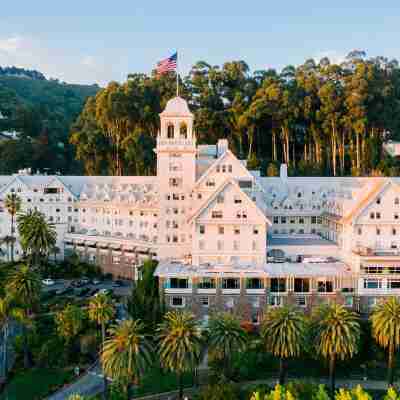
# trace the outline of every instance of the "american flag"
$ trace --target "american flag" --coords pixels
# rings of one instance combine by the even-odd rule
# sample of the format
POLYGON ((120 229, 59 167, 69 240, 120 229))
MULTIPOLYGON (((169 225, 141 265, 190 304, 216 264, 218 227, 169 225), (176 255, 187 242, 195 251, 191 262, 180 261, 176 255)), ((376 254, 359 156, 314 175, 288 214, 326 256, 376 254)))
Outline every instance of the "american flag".
POLYGON ((157 64, 156 70, 157 74, 163 74, 169 71, 172 71, 176 69, 177 65, 177 52, 174 53, 174 54, 167 58, 162 60, 159 62, 157 64))

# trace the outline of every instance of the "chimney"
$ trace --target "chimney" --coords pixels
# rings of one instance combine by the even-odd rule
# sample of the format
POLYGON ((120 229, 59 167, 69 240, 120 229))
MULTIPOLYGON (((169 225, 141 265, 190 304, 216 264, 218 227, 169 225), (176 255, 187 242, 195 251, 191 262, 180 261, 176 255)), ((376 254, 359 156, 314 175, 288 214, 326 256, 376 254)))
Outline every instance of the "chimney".
POLYGON ((280 177, 282 181, 287 181, 288 176, 287 171, 287 165, 285 164, 281 164, 280 167, 280 177))
POLYGON ((228 150, 228 140, 226 139, 219 139, 217 143, 217 158, 218 158, 224 153, 228 150))

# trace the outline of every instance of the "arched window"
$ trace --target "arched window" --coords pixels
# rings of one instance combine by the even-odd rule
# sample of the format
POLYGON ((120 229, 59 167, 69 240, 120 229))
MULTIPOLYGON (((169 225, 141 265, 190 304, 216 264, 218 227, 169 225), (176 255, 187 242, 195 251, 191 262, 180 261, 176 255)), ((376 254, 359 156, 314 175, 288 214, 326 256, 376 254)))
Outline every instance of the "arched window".
POLYGON ((182 122, 180 125, 180 138, 185 139, 187 139, 187 126, 185 122, 182 122))
POLYGON ((173 124, 169 124, 167 127, 167 136, 169 139, 173 139, 174 137, 174 126, 173 124))

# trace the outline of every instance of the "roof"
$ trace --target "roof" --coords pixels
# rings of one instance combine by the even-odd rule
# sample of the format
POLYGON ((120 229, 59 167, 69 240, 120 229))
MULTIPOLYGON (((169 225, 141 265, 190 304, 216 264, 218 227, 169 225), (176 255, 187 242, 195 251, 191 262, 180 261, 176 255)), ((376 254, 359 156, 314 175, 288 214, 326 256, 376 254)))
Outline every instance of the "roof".
POLYGON ((239 264, 227 265, 203 265, 197 266, 180 262, 168 261, 159 264, 156 269, 155 276, 164 277, 222 277, 242 276, 253 277, 284 277, 288 276, 309 277, 318 277, 351 275, 351 270, 345 263, 341 262, 311 263, 267 263, 260 265, 244 265, 239 264))
POLYGON ((160 115, 160 116, 165 117, 193 117, 193 115, 190 111, 187 102, 182 98, 178 96, 173 98, 168 101, 164 110, 160 115))
POLYGON ((253 207, 261 218, 269 225, 272 225, 270 221, 267 217, 259 208, 248 196, 239 186, 232 178, 227 178, 214 192, 213 194, 206 199, 192 215, 188 218, 188 222, 190 223, 201 215, 201 214, 217 197, 228 185, 233 185, 236 189, 247 202, 249 208, 253 207))
POLYGON ((268 239, 268 247, 279 246, 316 246, 314 245, 321 246, 337 246, 336 244, 330 241, 320 237, 316 235, 302 235, 296 236, 290 235, 292 236, 273 236, 268 239))

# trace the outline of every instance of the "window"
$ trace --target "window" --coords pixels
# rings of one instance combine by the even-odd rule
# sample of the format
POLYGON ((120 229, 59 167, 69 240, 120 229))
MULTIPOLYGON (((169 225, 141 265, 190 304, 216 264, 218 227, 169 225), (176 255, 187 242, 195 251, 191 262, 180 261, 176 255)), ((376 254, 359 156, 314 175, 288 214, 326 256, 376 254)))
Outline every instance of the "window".
POLYGON ((264 288, 263 281, 262 279, 258 278, 250 278, 246 279, 246 289, 262 289, 264 288))
POLYGON ((218 195, 217 199, 217 203, 219 204, 223 204, 224 202, 224 197, 221 193, 221 195, 218 195))
POLYGON ((167 127, 167 138, 172 139, 174 138, 174 126, 171 124, 170 123, 167 127))
POLYGON ((304 218, 303 217, 299 217, 299 224, 304 224, 304 218))
POLYGON ((377 303, 377 299, 374 297, 368 297, 368 307, 371 308, 375 307, 377 303))
POLYGON ((58 188, 44 188, 44 194, 55 194, 59 192, 58 188))
POLYGON ((209 307, 209 297, 200 297, 200 304, 204 307, 209 307))
POLYGON ((181 179, 177 178, 170 178, 169 181, 169 186, 172 187, 179 187, 181 184, 181 179))
POLYGON ((214 187, 215 185, 215 181, 212 179, 210 179, 206 181, 206 186, 209 187, 214 187))
POLYGON ((223 235, 224 233, 224 226, 218 226, 218 234, 223 235))
POLYGON ((259 231, 258 227, 256 226, 254 226, 253 229, 253 233, 254 235, 258 235, 259 231))
POLYGON ((179 297, 175 296, 171 298, 171 307, 180 308, 184 307, 185 306, 185 302, 183 297, 179 297))
POLYGON ((376 234, 378 237, 381 233, 381 232, 380 228, 377 228, 376 230, 376 234))
POLYGON ((379 204, 377 205, 381 204, 381 199, 379 196, 376 201, 376 204, 379 204))
POLYGON ((233 243, 233 250, 237 251, 238 249, 239 251, 239 242, 235 240, 233 243))
POLYGON ((238 227, 234 227, 234 233, 235 235, 239 235, 240 233, 240 228, 238 227))
POLYGON ((169 288, 174 289, 188 289, 189 287, 189 280, 185 278, 170 278, 169 284, 169 288))
POLYGON ((217 248, 220 252, 221 251, 224 249, 224 245, 223 241, 219 240, 217 242, 217 248))
POLYGON ((216 166, 216 172, 219 173, 220 171, 220 166, 218 166, 220 165, 216 166))
POLYGON ((295 278, 294 283, 294 292, 299 293, 306 293, 310 291, 309 279, 297 278, 295 278))
POLYGON ((317 220, 316 216, 312 216, 311 219, 311 224, 316 224, 317 220))
POLYGON ((376 215, 376 219, 380 219, 381 217, 381 216, 380 212, 377 212, 376 215))
POLYGON ((185 122, 182 122, 180 125, 180 138, 183 139, 187 139, 187 126, 185 122))
POLYGON ((278 216, 274 216, 273 219, 273 223, 275 224, 279 224, 279 217, 278 216))
POLYGON ((382 281, 378 279, 364 279, 364 289, 381 289, 382 287, 382 281))
POLYGON ((394 228, 392 228, 392 235, 396 235, 397 233, 396 229, 394 228))
POLYGON ((239 187, 245 189, 251 189, 252 187, 252 181, 250 180, 240 180, 239 183, 239 187))
POLYGON ((399 217, 398 213, 395 213, 394 215, 394 219, 397 220, 399 219, 399 217))
POLYGON ((228 165, 228 172, 231 173, 232 173, 232 165, 228 165))
POLYGON ((223 278, 222 281, 222 289, 240 289, 240 279, 238 278, 223 278))
POLYGON ((388 282, 388 288, 391 289, 400 289, 400 280, 398 279, 389 279, 388 282))
POLYGON ((199 193, 198 192, 197 197, 199 200, 202 199, 202 195, 203 194, 199 193))
POLYGON ((223 212, 219 210, 216 210, 212 211, 212 218, 216 218, 220 219, 223 218, 223 212))
POLYGON ((199 248, 200 250, 204 250, 205 246, 205 244, 203 240, 200 240, 199 243, 199 248))
POLYGON ((375 219, 375 213, 374 212, 370 212, 370 219, 375 219))
POLYGON ((323 281, 318 281, 318 292, 321 293, 332 293, 333 291, 333 283, 334 282, 325 280, 323 281))
POLYGON ((285 292, 286 290, 286 279, 284 278, 271 278, 270 287, 270 291, 273 292, 285 292))
POLYGON ((252 249, 253 251, 257 251, 257 243, 258 242, 254 241, 252 243, 252 249))
POLYGON ((400 202, 399 198, 395 198, 394 200, 394 204, 397 205, 399 205, 400 203, 400 202))
POLYGON ((282 216, 281 218, 281 222, 282 224, 286 224, 287 220, 286 217, 282 216))
POLYGON ((234 203, 237 204, 241 204, 242 202, 241 198, 236 196, 234 198, 234 203))
POLYGON ((353 307, 353 297, 347 296, 345 298, 344 306, 347 307, 353 307))
POLYGON ((299 307, 306 307, 307 303, 306 305, 306 297, 304 296, 297 296, 295 302, 296 300, 296 305, 299 307))
POLYGON ((198 285, 198 289, 215 289, 215 279, 213 278, 203 278, 199 281, 198 285))
POLYGON ((116 256, 113 256, 112 259, 112 263, 115 264, 120 264, 120 257, 116 256))
POLYGON ((362 228, 358 228, 357 233, 358 231, 358 235, 362 235, 362 228))

